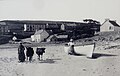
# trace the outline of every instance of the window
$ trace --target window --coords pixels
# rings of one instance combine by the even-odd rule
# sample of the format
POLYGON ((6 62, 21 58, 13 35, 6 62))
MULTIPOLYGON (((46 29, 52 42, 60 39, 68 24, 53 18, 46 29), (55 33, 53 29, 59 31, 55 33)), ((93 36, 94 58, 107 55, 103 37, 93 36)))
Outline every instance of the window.
POLYGON ((111 26, 110 25, 109 30, 112 30, 114 28, 111 26))

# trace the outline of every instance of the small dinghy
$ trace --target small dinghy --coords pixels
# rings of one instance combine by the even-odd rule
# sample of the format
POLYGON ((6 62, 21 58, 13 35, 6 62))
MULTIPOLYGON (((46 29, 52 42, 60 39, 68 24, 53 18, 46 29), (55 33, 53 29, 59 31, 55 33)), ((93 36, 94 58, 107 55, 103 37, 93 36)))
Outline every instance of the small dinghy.
MULTIPOLYGON (((74 52, 77 54, 79 54, 82 55, 80 54, 85 55, 89 58, 93 58, 92 57, 95 47, 95 43, 92 43, 92 44, 78 45, 74 45, 74 52)), ((68 54, 70 47, 71 46, 65 45, 64 47, 64 51, 68 54)))

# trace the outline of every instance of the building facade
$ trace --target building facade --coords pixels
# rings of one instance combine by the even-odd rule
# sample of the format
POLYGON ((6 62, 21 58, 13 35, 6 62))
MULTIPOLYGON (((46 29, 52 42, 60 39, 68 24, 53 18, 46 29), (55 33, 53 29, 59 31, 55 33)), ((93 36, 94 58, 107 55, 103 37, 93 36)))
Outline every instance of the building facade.
POLYGON ((5 21, 0 21, 0 25, 4 27, 0 27, 1 30, 3 34, 7 32, 8 34, 17 36, 18 34, 18 37, 22 36, 29 37, 35 33, 37 31, 42 29, 52 31, 53 34, 62 34, 62 36, 64 32, 67 36, 68 34, 70 38, 71 37, 74 35, 76 37, 82 36, 80 35, 83 34, 94 34, 91 32, 95 30, 92 29, 97 28, 98 30, 99 26, 97 27, 93 27, 98 25, 94 24, 91 24, 78 22, 74 22, 60 21, 32 21, 22 20, 24 21, 20 20, 22 21, 18 20, 3 20, 5 21))
POLYGON ((45 40, 49 35, 49 33, 45 30, 41 29, 43 30, 36 31, 34 35, 31 36, 32 41, 35 42, 39 42, 37 43, 44 41, 45 41, 45 40))
POLYGON ((8 34, 23 34, 24 32, 23 31, 24 27, 23 29, 23 24, 16 21, 2 21, 0 22, 1 26, 1 31, 8 34))
POLYGON ((8 26, 6 25, 0 25, 0 35, 3 35, 8 34, 9 30, 8 31, 8 26))
POLYGON ((104 23, 102 24, 100 28, 100 32, 104 32, 115 31, 120 31, 120 26, 115 22, 117 21, 113 21, 109 19, 106 19, 104 23))

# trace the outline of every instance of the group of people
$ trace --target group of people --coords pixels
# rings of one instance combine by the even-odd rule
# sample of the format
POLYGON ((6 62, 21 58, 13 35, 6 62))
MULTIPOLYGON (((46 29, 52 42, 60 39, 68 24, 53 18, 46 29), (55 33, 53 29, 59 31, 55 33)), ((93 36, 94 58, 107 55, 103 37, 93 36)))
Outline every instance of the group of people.
MULTIPOLYGON (((24 52, 25 48, 22 44, 21 42, 18 48, 18 56, 19 62, 24 62, 25 60, 25 59, 30 61, 31 63, 32 59, 33 55, 34 55, 34 51, 32 47, 26 47, 26 55, 24 52)), ((69 48, 68 53, 70 55, 75 55, 74 49, 74 45, 73 40, 72 38, 68 44, 69 48)), ((43 53, 45 53, 45 48, 37 48, 36 51, 37 56, 38 54, 38 58, 39 60, 43 58, 42 57, 43 53)))
MULTIPOLYGON (((33 55, 34 55, 34 51, 32 47, 26 47, 26 55, 24 51, 25 51, 25 48, 22 44, 21 42, 18 48, 18 56, 19 62, 25 62, 25 59, 30 61, 31 63, 32 59, 33 55)), ((38 58, 40 61, 40 55, 42 60, 42 57, 43 53, 45 53, 45 48, 37 48, 36 51, 37 56, 38 54, 38 58)))

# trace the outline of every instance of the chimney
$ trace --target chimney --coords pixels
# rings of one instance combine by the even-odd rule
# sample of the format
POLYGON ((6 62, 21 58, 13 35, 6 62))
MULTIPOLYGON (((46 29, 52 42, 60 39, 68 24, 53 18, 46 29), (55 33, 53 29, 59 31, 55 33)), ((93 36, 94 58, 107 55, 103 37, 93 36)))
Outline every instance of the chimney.
POLYGON ((105 21, 110 21, 110 19, 108 18, 106 18, 105 21))

